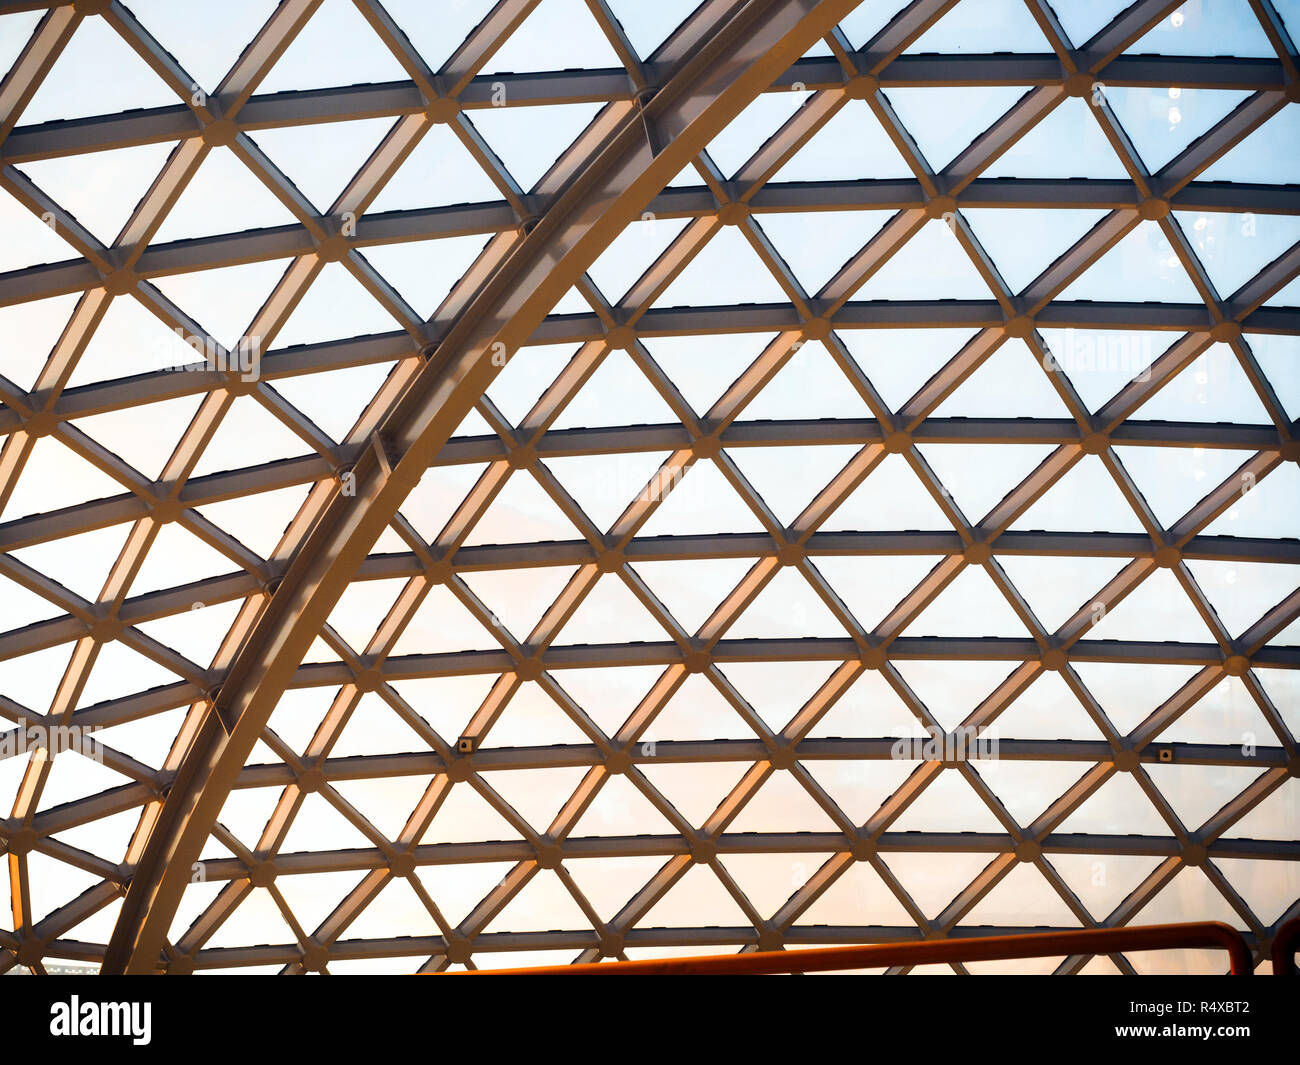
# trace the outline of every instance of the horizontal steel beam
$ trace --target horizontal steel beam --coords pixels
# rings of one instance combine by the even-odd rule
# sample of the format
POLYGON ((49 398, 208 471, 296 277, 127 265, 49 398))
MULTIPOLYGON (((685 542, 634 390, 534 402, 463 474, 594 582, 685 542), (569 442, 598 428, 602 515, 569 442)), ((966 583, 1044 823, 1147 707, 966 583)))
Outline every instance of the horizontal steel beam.
MULTIPOLYGON (((317 243, 307 225, 292 224, 154 244, 142 252, 134 272, 148 280, 196 271, 286 259, 311 253, 317 243)), ((514 229, 520 222, 515 210, 504 201, 368 214, 358 220, 350 244, 360 250, 400 243, 476 235, 486 236, 514 229)), ((1111 210, 1137 207, 1142 197, 1133 182, 1101 179, 976 179, 956 199, 960 209, 1013 208, 1032 210, 1069 207, 1111 210)), ((747 203, 757 215, 794 212, 922 209, 928 198, 917 180, 877 180, 777 183, 765 185, 747 203)), ((1300 197, 1288 186, 1193 182, 1169 197, 1173 210, 1270 214, 1300 214, 1300 197)), ((88 290, 101 282, 100 271, 82 258, 0 273, 0 306, 88 290)), ((646 209, 660 219, 698 218, 715 214, 721 205, 707 186, 665 189, 646 209)), ((316 226, 330 228, 331 218, 315 218, 316 226)))
MULTIPOLYGON (((1039 661, 1044 651, 1032 638, 901 636, 891 641, 889 655, 895 661, 973 660, 1015 662, 1039 661)), ((1071 661, 1222 666, 1226 658, 1217 644, 1120 640, 1079 640, 1069 648, 1071 661)), ((853 661, 863 653, 853 639, 807 637, 787 639, 719 639, 709 657, 718 664, 772 661, 853 661)), ((552 645, 540 656, 543 668, 549 670, 648 665, 680 665, 686 662, 684 651, 671 641, 626 644, 552 645)), ((388 657, 379 673, 385 682, 425 678, 514 672, 516 661, 505 649, 388 657)), ((353 674, 344 663, 303 663, 297 670, 290 687, 335 686, 351 682, 353 674)), ((1271 646, 1260 649, 1253 658, 1255 665, 1300 669, 1300 647, 1271 646)))
MULTIPOLYGON (((18 126, 3 145, 3 161, 16 163, 145 144, 169 142, 200 135, 202 127, 189 107, 177 104, 122 113, 18 126)), ((251 96, 239 112, 238 129, 248 132, 289 126, 417 114, 427 105, 414 81, 400 81, 321 89, 297 90, 251 96)), ((899 54, 879 73, 880 87, 973 86, 1042 86, 1062 83, 1065 73, 1055 55, 899 54)), ((609 68, 520 74, 502 73, 476 76, 456 100, 468 112, 500 106, 519 107, 632 100, 636 90, 624 69, 609 68)), ((1228 57, 1120 56, 1107 65, 1104 81, 1109 85, 1281 91, 1285 86, 1285 71, 1278 60, 1228 57)), ((811 92, 843 86, 843 68, 835 58, 802 58, 772 84, 768 92, 788 91, 797 82, 811 92)), ((866 51, 851 54, 859 70, 872 69, 879 56, 866 51)), ((659 73, 651 64, 646 73, 653 79, 659 73)))
MULTIPOLYGON (((1008 834, 989 833, 887 832, 873 840, 874 850, 884 855, 900 853, 1003 854, 1013 852, 1017 842, 1008 834)), ((785 833, 724 833, 715 839, 719 855, 804 853, 809 854, 844 853, 853 843, 843 833, 789 832, 785 833)), ((644 856, 667 857, 690 854, 690 842, 680 835, 569 837, 560 846, 563 860, 644 856)), ((1040 841, 1044 853, 1165 857, 1176 856, 1182 850, 1174 837, 1061 834, 1048 836, 1040 841)), ((528 861, 536 859, 536 850, 526 840, 418 845, 411 853, 418 867, 528 861)), ((295 876, 327 872, 357 872, 388 867, 388 857, 376 848, 278 854, 273 861, 277 875, 295 876)), ((1247 858, 1286 861, 1300 860, 1300 843, 1288 841, 1218 840, 1207 845, 1208 856, 1217 859, 1247 858)), ((247 876, 247 867, 237 858, 207 860, 202 863, 205 880, 228 881, 247 876)))

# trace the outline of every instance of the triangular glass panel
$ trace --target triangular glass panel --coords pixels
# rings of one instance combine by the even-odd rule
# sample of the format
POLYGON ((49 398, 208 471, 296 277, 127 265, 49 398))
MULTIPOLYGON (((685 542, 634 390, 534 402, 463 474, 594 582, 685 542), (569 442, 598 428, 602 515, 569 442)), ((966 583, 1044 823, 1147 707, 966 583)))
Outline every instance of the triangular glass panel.
MULTIPOLYGON (((65 261, 79 257, 75 249, 61 237, 55 217, 51 213, 48 224, 6 192, 0 189, 0 222, 9 236, 0 252, 0 271, 16 270, 33 265, 65 261)), ((5 313, 12 314, 13 308, 5 308, 5 313)), ((12 374, 6 366, 6 372, 12 374)))
POLYGON ((913 529, 936 531, 951 531, 953 525, 901 456, 889 454, 823 524, 820 529, 827 532, 847 530, 872 531, 893 531, 913 529))
POLYGON ((93 599, 102 587, 132 528, 126 523, 89 532, 68 536, 12 551, 14 556, 82 597, 93 599))
POLYGON ((231 403, 190 474, 191 478, 244 467, 251 455, 263 462, 300 455, 307 451, 308 446, 251 396, 239 396, 231 403))
POLYGON ((750 103, 709 142, 707 152, 723 175, 729 178, 735 176, 746 162, 806 103, 809 94, 797 91, 762 93, 750 103))
POLYGON ((1244 749, 1256 744, 1271 745, 1277 740, 1275 732, 1263 716, 1241 678, 1226 677, 1159 733, 1157 738, 1160 742, 1233 745, 1244 749))
POLYGON ((595 798, 571 831, 571 837, 596 836, 600 837, 675 834, 675 828, 624 775, 610 776, 600 789, 595 798))
POLYGON ((1083 99, 1067 97, 1056 107, 1044 116, 1008 149, 996 158, 980 176, 988 179, 997 178, 1041 179, 1065 177, 1128 180, 1128 173, 1083 99))
POLYGON ((1225 181, 1249 183, 1294 184, 1300 169, 1300 106, 1287 106, 1252 132, 1199 175, 1198 181, 1225 181))
POLYGON ((784 446, 729 449, 727 453, 780 521, 789 526, 829 482, 834 479, 859 449, 852 445, 829 445, 817 447, 784 446))
POLYGON ((393 648, 393 655, 423 654, 472 649, 495 649, 498 645, 495 635, 470 612, 447 586, 440 585, 432 587, 393 648))
POLYGON ((487 396, 507 418, 516 424, 522 422, 539 398, 575 356, 578 350, 556 344, 556 346, 526 346, 510 356, 488 389, 487 396))
POLYGON ((1091 525, 1093 531, 1116 532, 1145 532, 1143 526, 1100 459, 1089 455, 1080 460, 1013 522, 1010 528, 1020 530, 1091 531, 1083 527, 1091 525))
POLYGON ((717 688, 701 675, 689 675, 682 685, 673 695, 641 735, 641 743, 648 744, 671 741, 733 739, 753 739, 755 734, 739 713, 722 695, 717 688))
MULTIPOLYGON (((1029 826, 1056 801, 1071 788, 1084 772, 1083 764, 1075 762, 999 758, 981 761, 975 768, 1019 826, 1029 826)), ((998 727, 1004 726, 999 718, 998 727)))
POLYGON ((406 81, 409 76, 353 4, 343 0, 325 0, 294 37, 258 88, 259 92, 266 93, 366 83, 406 81))
POLYGON ((1053 449, 1048 445, 1004 444, 926 444, 918 447, 940 481, 963 512, 972 520, 979 520, 1035 470, 1053 449))
POLYGON ((35 441, 15 487, 3 510, 4 519, 8 521, 34 514, 57 510, 95 499, 121 495, 124 490, 120 484, 53 436, 43 436, 35 441))
POLYGON ((384 138, 393 123, 392 118, 375 118, 330 123, 327 136, 322 136, 320 128, 315 125, 296 126, 257 130, 253 139, 267 156, 321 213, 329 211, 357 172, 384 138))
POLYGON ((327 263, 291 312, 276 337, 276 347, 326 342, 339 339, 393 331, 399 324, 359 281, 341 263, 327 263))
POLYGON ((1004 832, 1005 828, 958 770, 949 769, 939 773, 904 810, 890 826, 890 830, 896 832, 1004 832))
POLYGON ((178 102, 176 94, 137 54, 106 18, 89 17, 78 20, 71 38, 64 46, 19 117, 23 125, 171 105, 178 102))
POLYGON ((1159 520, 1168 527, 1173 525, 1222 482, 1231 478, 1247 459, 1247 452, 1199 448, 1116 447, 1116 454, 1159 520))
POLYGON ((602 575, 560 631, 556 642, 563 645, 621 643, 641 641, 667 641, 668 634, 616 574, 602 575))
POLYGON ((711 459, 694 462, 638 532, 640 537, 757 531, 760 527, 759 521, 711 459))
POLYGON ((88 678, 77 700, 77 709, 177 682, 177 676, 119 641, 102 644, 95 659, 88 678))
POLYGON ((1234 110, 1250 93, 1237 90, 1131 87, 1107 85, 1104 91, 1107 101, 1149 170, 1155 173, 1234 110))
POLYGON ((1142 420, 1203 421, 1266 424, 1270 419, 1258 395, 1232 349, 1227 344, 1213 344, 1137 410, 1134 417, 1142 420))
POLYGON ((175 399, 113 411, 80 419, 74 424, 152 480, 159 477, 175 444, 179 441, 200 403, 198 397, 180 397, 175 399))
POLYGON ((1014 0, 963 0, 945 14, 906 49, 904 54, 927 53, 953 54, 966 52, 987 53, 1009 51, 1043 53, 1051 51, 1051 47, 1026 7, 1014 0))
POLYGON ((788 297, 761 259, 736 227, 724 226, 704 245, 658 297, 654 306, 661 308, 680 306, 713 306, 750 303, 787 303, 788 297))
POLYGON ((921 659, 908 661, 896 660, 894 664, 906 683, 939 723, 948 729, 954 728, 1003 683, 1015 667, 1015 663, 1003 661, 954 660, 921 659))
POLYGON ((947 637, 966 636, 995 637, 1027 637, 1029 632, 982 566, 968 566, 961 571, 918 616, 901 631, 906 635, 947 637))
POLYGON ((856 862, 840 876, 796 919, 795 927, 862 925, 887 926, 910 928, 913 924, 912 919, 879 875, 866 862, 856 862))
POLYGON ((586 769, 582 767, 565 767, 561 768, 531 768, 492 773, 488 781, 504 800, 539 833, 544 832, 586 775, 586 769))
POLYGON ((976 332, 968 329, 919 329, 891 329, 845 330, 840 334, 843 342, 892 410, 898 410, 937 372, 952 359, 976 332))
POLYGON ((608 6, 614 13, 640 58, 647 59, 698 7, 696 0, 666 0, 649 6, 639 0, 608 0, 608 6))
POLYGON ((176 587, 229 573, 234 569, 233 563, 225 556, 174 522, 161 528, 131 584, 131 595, 140 595, 157 590, 176 587))
POLYGON ((1195 666, 1117 662, 1075 662, 1073 667, 1121 735, 1129 735, 1153 712, 1173 696, 1198 670, 1195 666))
POLYGON ((469 203, 497 202, 501 200, 501 192, 447 124, 439 124, 428 130, 367 209, 366 215, 469 203))
POLYGON ((802 638, 809 637, 843 638, 850 634, 799 572, 791 568, 782 568, 762 590, 739 618, 727 630, 727 638, 742 639, 802 638))
MULTIPOLYGON (((1009 110, 1029 89, 1023 86, 985 86, 974 92, 966 87, 920 88, 890 87, 886 94, 898 117, 914 139, 933 170, 940 171, 974 140, 1009 110)), ((1003 42, 998 50, 1006 50, 1005 35, 1010 27, 998 23, 996 31, 1003 42)), ((991 12, 983 12, 980 17, 989 28, 994 28, 987 20, 991 12)), ((968 2, 965 7, 975 6, 968 2)))
POLYGON ((1120 854, 1087 854, 1067 852, 1054 852, 1049 855, 1049 862, 1097 920, 1105 920, 1160 863, 1162 859, 1156 856, 1120 854))
MULTIPOLYGON (((5 363, 0 375, 25 390, 33 387, 50 354, 63 331, 78 301, 77 295, 68 295, 0 308, 0 333, 6 336, 5 363)), ((0 215, 0 226, 8 225, 0 215)), ((22 245, 23 240, 19 238, 15 242, 22 245)))
POLYGON ((833 211, 806 213, 772 213, 761 216, 761 226, 778 252, 808 293, 817 293, 839 271, 840 267, 861 250, 892 216, 888 211, 833 211))
POLYGON ((738 333, 704 337, 692 336, 647 338, 645 344, 655 360, 668 375, 696 412, 706 413, 721 395, 755 360, 773 338, 770 334, 738 333))
POLYGON ((917 586, 939 561, 938 556, 920 555, 880 555, 842 556, 818 555, 812 560, 815 567, 829 582, 862 627, 870 633, 905 596, 917 586))
POLYGON ((484 928, 489 933, 541 931, 557 927, 580 929, 589 926, 589 921, 556 873, 550 870, 539 870, 484 928))
POLYGON ((835 669, 836 664, 828 662, 797 662, 763 660, 726 663, 720 669, 742 697, 772 730, 781 729, 814 694, 835 669))
POLYGON ((1061 896, 1035 867, 1023 862, 1017 865, 969 910, 960 920, 959 927, 982 926, 1011 927, 1024 925, 1075 928, 1080 922, 1061 896))
POLYGON ((993 859, 993 855, 985 853, 948 852, 944 853, 908 852, 890 852, 884 858, 885 863, 915 904, 927 918, 932 920, 940 914, 956 896, 977 878, 993 859))
POLYGON ((1170 570, 1158 569, 1128 595, 1110 609, 1101 620, 1088 631, 1087 638, 1091 640, 1152 640, 1200 643, 1213 643, 1215 638, 1170 570))
POLYGON ((243 604, 239 601, 209 604, 196 600, 189 610, 151 622, 137 623, 136 627, 161 643, 183 654, 198 666, 207 669, 212 663, 215 655, 243 604))
POLYGON ((614 735, 664 672, 662 666, 621 666, 572 669, 566 669, 552 676, 607 734, 614 735))
POLYGON ((1300 572, 1290 564, 1188 559, 1187 564, 1201 589, 1211 603, 1230 636, 1237 638, 1300 585, 1300 572))
POLYGON ((687 762, 641 762, 640 769, 647 778, 694 828, 701 827, 735 787, 746 767, 734 763, 722 762, 691 763, 687 762))
POLYGON ((1222 298, 1229 297, 1264 268, 1300 241, 1300 219, 1284 215, 1270 215, 1263 225, 1253 213, 1239 214, 1176 211, 1174 216, 1222 298))
POLYGON ((656 500, 672 490, 672 476, 660 473, 667 454, 643 453, 622 453, 613 455, 576 456, 547 460, 546 465, 596 526, 601 531, 609 529, 630 504, 656 500))
POLYGON ((1072 282, 1056 297, 1060 301, 1083 300, 1093 301, 1201 303, 1201 298, 1157 223, 1144 220, 1072 282))
POLYGON ((856 825, 864 825, 915 770, 914 764, 908 761, 893 758, 885 760, 857 761, 837 759, 820 759, 804 761, 805 768, 826 791, 843 813, 856 825))
POLYGON ((818 130, 772 178, 773 182, 852 180, 867 178, 914 178, 913 172, 865 101, 850 100, 818 130))
POLYGON ((622 64, 582 0, 541 0, 493 55, 484 68, 485 73, 549 71, 564 69, 622 68, 622 64))
POLYGON ((1205 536, 1225 535, 1265 537, 1294 537, 1296 528, 1295 500, 1300 499, 1300 471, 1294 463, 1284 463, 1267 476, 1257 480, 1243 475, 1241 479, 1241 492, 1227 511, 1219 515, 1204 531, 1205 536))
POLYGON ((638 561, 632 567, 688 633, 695 633, 758 560, 751 558, 709 558, 666 561, 638 561))
POLYGON ((1254 767, 1163 764, 1157 763, 1146 768, 1153 782, 1187 828, 1193 832, 1206 823, 1213 815, 1243 792, 1262 772, 1254 767))
POLYGON ((313 422, 333 440, 340 441, 346 440, 363 413, 386 379, 391 369, 391 364, 375 364, 279 379, 271 387, 313 422))
POLYGON ((857 300, 941 300, 964 299, 987 300, 992 298, 992 292, 946 223, 932 218, 872 275, 856 294, 857 300))
POLYGON ((686 219, 660 219, 647 211, 640 219, 629 224, 605 249, 589 268, 588 273, 611 303, 618 304, 634 284, 672 243, 685 227, 686 219))
POLYGON ((551 429, 655 424, 677 425, 677 417, 627 352, 614 349, 606 355, 579 391, 557 416, 551 429))
POLYGON ((840 418, 870 419, 874 417, 861 395, 833 359, 825 344, 818 340, 802 344, 742 412, 744 421, 789 419, 840 418))
POLYGON ((519 185, 530 191, 585 129, 600 109, 600 104, 576 103, 521 107, 494 107, 474 112, 473 123, 519 185))
MULTIPOLYGON (((239 341, 252 326, 260 309, 274 290, 285 272, 287 260, 273 260, 180 274, 154 279, 155 286, 229 351, 235 353, 239 341)), ((261 336, 251 338, 251 349, 266 354, 261 336)), ((195 361, 197 352, 189 354, 190 361, 195 361)))
MULTIPOLYGON (((170 329, 137 300, 127 297, 113 299, 102 319, 83 350, 69 378, 69 384, 73 386, 161 371, 203 363, 206 357, 187 342, 187 338, 170 329)), ((206 348, 202 340, 196 339, 198 346, 206 348)))
POLYGON ((1102 733, 1059 673, 1042 671, 1031 683, 998 717, 992 729, 999 738, 1018 739, 1080 739, 1097 740, 1102 733))
MULTIPOLYGON (((202 7, 189 11, 167 0, 133 0, 130 9, 150 31, 197 81, 198 86, 211 92, 216 89, 246 47, 275 10, 274 0, 252 0, 220 8, 202 7)), ((328 84, 338 85, 341 81, 333 81, 328 84)), ((258 91, 265 91, 263 82, 258 91)))
POLYGON ((460 237, 446 237, 435 240, 401 243, 367 248, 363 255, 410 304, 414 310, 426 319, 432 319, 436 311, 478 257, 485 243, 482 234, 460 237))
POLYGON ((472 529, 465 541, 466 545, 580 539, 577 530, 528 470, 519 470, 512 475, 472 529))
POLYGON ((1107 212, 1097 209, 1051 209, 974 208, 962 210, 962 214, 1013 293, 1020 293, 1049 266, 1087 234, 1107 212), (1022 239, 1025 232, 1034 232, 1033 242, 1022 239))
POLYGON ((1054 371, 1063 373, 1093 413, 1098 410, 1134 379, 1149 380, 1151 363, 1171 345, 1168 336, 1150 331, 1067 329, 1043 329, 1041 334, 1051 355, 1054 371))
POLYGON ((266 560, 272 556, 284 533, 304 501, 309 490, 301 486, 297 486, 249 496, 242 496, 197 508, 200 513, 237 539, 247 548, 266 560))
POLYGON ((386 0, 385 6, 432 70, 440 70, 446 61, 493 8, 492 0, 471 0, 450 4, 429 4, 424 0, 386 0))
POLYGON ((998 553, 998 561, 1035 614, 1050 632, 1055 632, 1079 610, 1089 605, 1098 592, 1128 563, 1128 559, 1084 556, 1015 555, 998 553))
POLYGON ((562 744, 588 744, 592 740, 536 682, 526 682, 516 691, 491 729, 482 739, 481 749, 509 747, 541 747, 562 744))
POLYGON ((479 573, 464 572, 462 579, 493 613, 496 618, 519 640, 526 639, 547 609, 554 603, 574 572, 567 567, 539 567, 523 569, 486 571, 479 573))
POLYGON ((1184 4, 1168 17, 1164 18, 1127 50, 1125 54, 1196 56, 1275 57, 1274 50, 1247 0, 1200 0, 1196 3, 1184 4))
POLYGON ((728 824, 727 831, 736 833, 823 832, 836 832, 839 828, 792 774, 784 771, 774 771, 747 801, 735 819, 728 824))
POLYGON ((261 228, 297 224, 297 219, 245 165, 229 148, 218 147, 208 153, 153 237, 152 245, 174 241, 261 228))
POLYGON ((1056 834, 1139 835, 1162 837, 1172 835, 1171 830, 1133 777, 1126 773, 1115 773, 1053 829, 1056 834))
POLYGON ((1268 795, 1255 807, 1226 829, 1223 837, 1236 839, 1294 840, 1300 832, 1300 781, 1293 778, 1285 781, 1268 795))
POLYGON ((751 927, 749 919, 715 874, 706 866, 694 865, 636 923, 643 928, 668 927, 751 927))
POLYGON ((447 742, 453 745, 498 680, 495 674, 464 675, 423 678, 392 682, 392 688, 447 742))

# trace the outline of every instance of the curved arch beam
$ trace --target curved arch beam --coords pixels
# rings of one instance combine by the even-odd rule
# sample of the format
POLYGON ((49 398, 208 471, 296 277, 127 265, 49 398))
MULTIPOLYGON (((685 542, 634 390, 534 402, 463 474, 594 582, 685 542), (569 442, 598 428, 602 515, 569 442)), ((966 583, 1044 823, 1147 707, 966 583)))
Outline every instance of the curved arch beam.
POLYGON ((396 402, 355 467, 356 495, 331 498, 235 661, 165 800, 135 873, 105 957, 103 972, 152 972, 160 967, 165 937, 195 861, 226 796, 304 653, 375 541, 442 446, 499 369, 491 357, 498 342, 507 353, 522 347, 542 319, 609 243, 726 124, 856 5, 852 0, 716 0, 698 10, 682 33, 682 60, 641 112, 626 104, 610 104, 541 182, 541 191, 559 191, 550 209, 523 240, 509 249, 406 392, 396 402), (664 147, 656 152, 646 133, 653 131, 664 147))

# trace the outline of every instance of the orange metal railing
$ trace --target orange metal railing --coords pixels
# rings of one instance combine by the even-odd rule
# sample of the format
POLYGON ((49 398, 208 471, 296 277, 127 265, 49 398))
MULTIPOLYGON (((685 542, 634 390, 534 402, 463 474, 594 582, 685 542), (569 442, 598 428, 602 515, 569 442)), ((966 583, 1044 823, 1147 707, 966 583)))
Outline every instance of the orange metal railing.
MULTIPOLYGON (((1221 922, 1191 923, 1079 930, 767 952, 582 964, 517 969, 481 970, 460 975, 760 975, 920 965, 932 963, 965 962, 1200 947, 1224 949, 1228 954, 1231 975, 1251 975, 1251 954, 1240 932, 1221 922)), ((1289 923, 1292 947, 1300 930, 1300 922, 1289 923)), ((1277 968, 1282 930, 1274 940, 1274 963, 1277 968)))
POLYGON ((1283 924, 1277 931, 1273 939, 1271 954, 1274 975, 1297 975, 1295 956, 1300 946, 1300 916, 1283 924))

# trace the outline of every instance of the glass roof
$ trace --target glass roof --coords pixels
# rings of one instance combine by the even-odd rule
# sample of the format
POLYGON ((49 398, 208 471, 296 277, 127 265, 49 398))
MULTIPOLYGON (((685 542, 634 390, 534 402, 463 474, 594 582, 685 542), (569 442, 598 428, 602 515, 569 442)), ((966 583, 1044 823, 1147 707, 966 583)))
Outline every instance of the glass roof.
MULTIPOLYGON (((1275 927, 1300 909, 1300 4, 1282 1, 866 0, 708 138, 631 223, 611 230, 526 344, 508 353, 310 633, 231 787, 182 772, 235 683, 251 660, 327 512, 391 418, 502 263, 556 212, 604 122, 636 112, 727 2, 611 0, 254 0, 199 6, 131 0, 0 13, 0 682, 1 972, 100 965, 132 916, 128 893, 182 784, 216 805, 180 902, 160 915, 169 972, 412 972, 933 937, 976 926, 1005 931, 1207 919, 1238 926, 1262 959, 1275 927), (923 746, 975 729, 982 757, 923 746)), ((959 971, 1210 971, 1220 958, 1192 951, 953 967, 959 971)))

